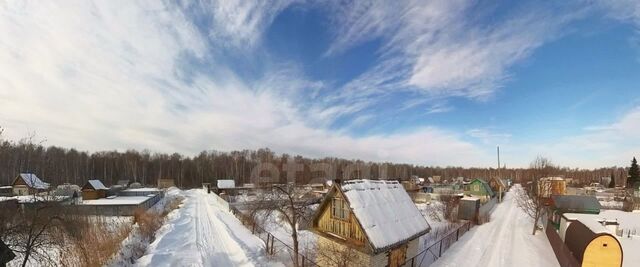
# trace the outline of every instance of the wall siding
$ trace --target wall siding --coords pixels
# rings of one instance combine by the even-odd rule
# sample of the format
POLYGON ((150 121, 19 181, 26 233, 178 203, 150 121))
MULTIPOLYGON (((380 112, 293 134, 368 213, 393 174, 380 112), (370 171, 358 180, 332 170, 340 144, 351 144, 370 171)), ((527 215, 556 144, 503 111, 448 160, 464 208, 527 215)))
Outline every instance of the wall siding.
POLYGON ((591 241, 585 250, 582 265, 584 267, 620 267, 622 263, 622 249, 617 240, 611 236, 605 235, 601 235, 591 241))
POLYGON ((366 236, 350 210, 349 213, 349 219, 345 221, 346 220, 336 219, 332 218, 331 214, 332 206, 332 201, 329 204, 325 206, 320 218, 318 222, 318 229, 322 232, 327 232, 335 234, 345 238, 350 242, 357 245, 364 245, 366 240, 366 236))

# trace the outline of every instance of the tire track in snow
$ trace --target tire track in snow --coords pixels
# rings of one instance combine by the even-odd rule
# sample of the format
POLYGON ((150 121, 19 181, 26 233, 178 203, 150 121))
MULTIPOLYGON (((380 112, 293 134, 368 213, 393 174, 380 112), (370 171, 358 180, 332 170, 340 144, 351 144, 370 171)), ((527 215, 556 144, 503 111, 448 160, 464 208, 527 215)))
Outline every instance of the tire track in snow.
POLYGON ((503 203, 497 204, 492 213, 490 222, 475 227, 447 250, 432 266, 448 266, 452 267, 467 266, 488 266, 507 267, 516 266, 520 267, 531 266, 559 266, 554 253, 544 233, 539 232, 535 236, 531 235, 532 222, 517 205, 514 198, 517 190, 522 190, 515 185, 505 197, 503 203))

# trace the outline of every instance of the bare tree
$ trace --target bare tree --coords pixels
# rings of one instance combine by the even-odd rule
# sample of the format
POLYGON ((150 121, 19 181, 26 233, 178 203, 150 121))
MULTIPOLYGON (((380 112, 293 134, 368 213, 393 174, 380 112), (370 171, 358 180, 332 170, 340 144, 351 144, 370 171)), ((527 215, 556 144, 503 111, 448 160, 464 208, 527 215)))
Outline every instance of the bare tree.
POLYGON ((554 171, 555 167, 550 160, 541 156, 537 156, 530 165, 530 167, 533 171, 532 180, 527 183, 524 187, 517 188, 515 192, 517 205, 534 221, 532 235, 535 235, 538 227, 538 222, 543 215, 546 202, 545 193, 551 191, 551 183, 540 183, 539 179, 550 175, 554 171))
POLYGON ((15 212, 11 218, 2 220, 2 238, 11 249, 17 254, 22 255, 22 267, 27 266, 29 260, 33 258, 40 263, 54 263, 52 248, 62 248, 64 241, 59 230, 64 220, 58 214, 63 214, 61 205, 57 203, 43 199, 37 195, 33 197, 38 199, 32 203, 21 212, 15 212))
POLYGON ((362 262, 362 260, 358 251, 352 247, 340 244, 333 242, 326 242, 324 246, 321 249, 316 247, 315 251, 317 256, 321 258, 323 262, 327 263, 327 265, 338 267, 362 267, 366 266, 362 262))
POLYGON ((293 266, 300 266, 299 257, 300 259, 299 238, 298 230, 301 224, 307 223, 313 212, 310 206, 313 202, 313 199, 307 197, 310 192, 309 189, 298 187, 293 184, 287 184, 285 185, 273 185, 270 192, 266 192, 260 195, 259 199, 253 207, 251 212, 253 216, 261 213, 257 211, 264 211, 261 215, 266 216, 274 215, 279 216, 291 228, 291 233, 293 252, 293 266))

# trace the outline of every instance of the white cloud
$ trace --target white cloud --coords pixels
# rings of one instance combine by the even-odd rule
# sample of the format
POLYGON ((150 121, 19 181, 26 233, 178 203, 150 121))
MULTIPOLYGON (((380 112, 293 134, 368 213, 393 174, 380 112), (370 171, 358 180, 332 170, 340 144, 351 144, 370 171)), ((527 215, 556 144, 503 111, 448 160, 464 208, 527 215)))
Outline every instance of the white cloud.
MULTIPOLYGON (((345 87, 349 91, 360 91, 359 94, 378 95, 391 90, 417 90, 431 96, 459 96, 477 99, 491 96, 509 77, 508 69, 529 55, 537 48, 555 37, 562 25, 580 15, 579 8, 570 15, 559 15, 550 8, 527 7, 525 12, 513 11, 511 15, 499 19, 495 22, 481 22, 483 18, 477 4, 471 1, 439 0, 426 2, 422 1, 358 1, 334 7, 335 14, 334 24, 337 28, 335 41, 327 51, 327 55, 335 55, 364 42, 379 38, 383 40, 379 64, 345 87)), ((489 12, 489 16, 501 17, 489 12)))
POLYGON ((205 25, 212 24, 208 32, 214 45, 227 48, 252 48, 259 43, 263 33, 274 20, 280 12, 299 1, 295 0, 250 1, 210 0, 212 1, 184 1, 182 5, 184 9, 190 11, 192 15, 199 15, 205 25))
POLYGON ((485 158, 481 150, 455 133, 432 127, 424 127, 409 133, 354 137, 325 126, 342 114, 356 112, 367 104, 330 106, 323 102, 310 104, 300 96, 324 88, 324 83, 309 80, 296 71, 295 66, 267 72, 261 81, 246 81, 218 62, 208 49, 211 39, 219 40, 226 35, 238 38, 228 42, 230 46, 258 42, 261 33, 286 4, 278 4, 265 13, 257 12, 261 7, 248 7, 243 4, 226 3, 211 12, 224 13, 231 17, 216 18, 212 25, 213 37, 201 31, 182 11, 162 2, 112 1, 91 2, 29 1, 7 1, 0 5, 0 65, 0 122, 9 138, 18 139, 33 131, 47 139, 47 144, 93 150, 147 148, 157 151, 193 154, 206 149, 224 150, 269 147, 276 151, 317 157, 334 156, 372 160, 448 165, 482 165, 485 158), (207 61, 208 67, 201 69, 191 69, 190 60, 207 61))
POLYGON ((526 159, 530 160, 539 154, 550 157, 554 162, 562 166, 586 168, 596 168, 604 166, 627 166, 630 158, 640 156, 640 111, 640 107, 636 107, 608 125, 598 125, 588 127, 578 134, 560 138, 556 141, 539 142, 513 143, 511 147, 505 147, 505 158, 511 158, 517 160, 521 167, 527 165, 526 159))
POLYGON ((484 128, 478 128, 472 129, 465 132, 470 136, 479 140, 486 145, 495 145, 508 144, 512 135, 507 133, 496 133, 488 129, 484 128))

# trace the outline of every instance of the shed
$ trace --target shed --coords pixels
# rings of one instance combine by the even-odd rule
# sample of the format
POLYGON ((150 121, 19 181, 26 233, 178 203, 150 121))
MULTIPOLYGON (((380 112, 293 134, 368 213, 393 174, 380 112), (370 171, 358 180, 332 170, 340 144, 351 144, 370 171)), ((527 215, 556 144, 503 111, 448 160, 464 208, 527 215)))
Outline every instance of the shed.
POLYGON ((83 200, 91 200, 96 199, 105 198, 108 190, 110 190, 99 180, 88 180, 86 184, 82 187, 82 196, 83 200))
MULTIPOLYGON (((331 249, 352 250, 354 261, 366 266, 400 266, 408 257, 416 254, 419 246, 419 237, 429 232, 431 228, 400 183, 396 181, 373 180, 349 180, 342 185, 334 184, 325 197, 313 218, 311 231, 319 236, 318 246, 321 251, 327 251, 331 249)), ((335 265, 330 255, 320 255, 317 260, 320 265, 335 265)))
POLYGON ((617 238, 608 231, 603 223, 593 220, 588 220, 576 219, 571 222, 566 229, 565 242, 568 248, 576 259, 582 266, 589 267, 618 267, 622 266, 623 258, 623 252, 622 247, 617 238))
POLYGON ((555 195, 557 196, 552 196, 551 201, 549 208, 549 214, 551 215, 549 218, 551 224, 557 229, 559 229, 562 214, 567 213, 599 214, 601 209, 601 205, 595 196, 569 195, 555 195))
POLYGON ((39 191, 43 191, 48 189, 50 185, 44 182, 34 174, 30 173, 21 173, 14 180, 12 184, 13 190, 13 195, 21 196, 33 194, 39 191))
POLYGON ((464 197, 460 199, 458 210, 458 218, 464 220, 468 220, 477 221, 478 217, 478 213, 480 208, 480 199, 476 197, 464 197))

